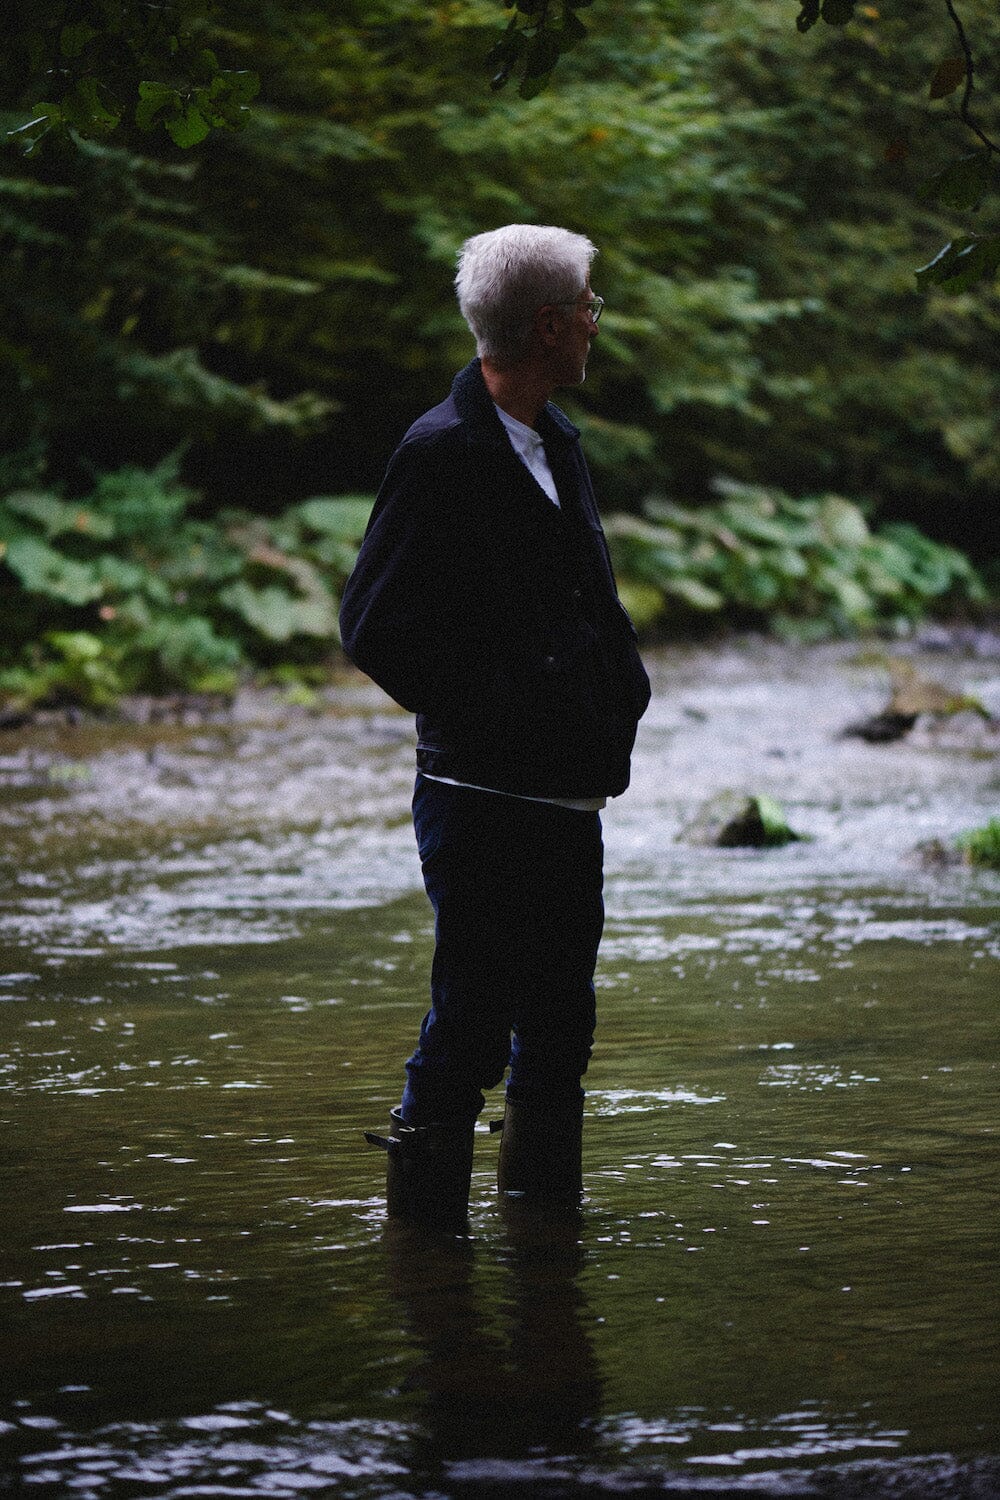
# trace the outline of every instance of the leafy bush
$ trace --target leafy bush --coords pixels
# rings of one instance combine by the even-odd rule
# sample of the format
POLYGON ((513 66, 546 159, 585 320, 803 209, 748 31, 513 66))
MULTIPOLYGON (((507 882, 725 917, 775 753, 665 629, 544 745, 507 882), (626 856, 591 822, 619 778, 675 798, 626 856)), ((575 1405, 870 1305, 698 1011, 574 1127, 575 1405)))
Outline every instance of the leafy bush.
POLYGON ((247 667, 284 661, 307 667, 323 659, 337 639, 338 588, 352 567, 372 503, 369 497, 316 498, 294 505, 274 519, 228 510, 206 522, 191 514, 197 494, 179 482, 176 457, 151 470, 129 468, 101 478, 87 498, 71 501, 45 489, 15 489, 0 505, 0 603, 5 632, 0 654, 0 698, 19 706, 65 699, 100 708, 128 689, 230 691, 247 667))
POLYGON ((994 869, 1000 870, 1000 818, 991 818, 986 825, 968 832, 960 838, 959 843, 967 860, 972 864, 994 869))
MULTIPOLYGON (((74 494, 89 484, 89 468, 147 461, 181 442, 209 501, 271 509, 265 487, 296 483, 310 464, 335 491, 365 488, 371 453, 388 450, 417 413, 441 399, 473 348, 453 298, 455 253, 468 235, 504 221, 556 223, 587 232, 601 249, 594 288, 608 299, 586 385, 565 397, 610 508, 630 511, 657 485, 704 503, 717 472, 807 495, 830 487, 988 557, 997 553, 1000 446, 999 298, 983 284, 975 295, 916 294, 912 271, 963 225, 965 189, 979 190, 990 174, 971 157, 959 185, 946 169, 953 152, 921 84, 941 63, 943 7, 858 5, 849 29, 818 25, 803 45, 788 0, 605 3, 592 39, 560 60, 555 86, 529 101, 486 88, 482 69, 505 9, 494 0, 438 5, 412 0, 373 5, 199 3, 200 46, 260 72, 263 92, 242 135, 216 134, 185 154, 169 138, 175 103, 151 96, 143 130, 5 157, 1 170, 0 453, 36 445, 74 494), (938 172, 929 196, 917 199, 913 180, 938 172)), ((6 102, 59 101, 96 54, 125 47, 106 25, 76 57, 61 56, 49 93, 20 93, 61 35, 46 1, 4 9, 6 102)), ((158 28, 178 7, 102 3, 61 8, 158 28)), ((985 62, 1000 50, 1000 9, 977 5, 972 43, 985 62)), ((997 89, 980 88, 977 119, 993 134, 997 89)), ((562 4, 529 0, 519 24, 562 13, 562 4)), ((27 118, 13 108, 1 124, 15 130, 27 118)))
MULTIPOLYGON (((230 509, 204 520, 195 513, 197 494, 179 481, 176 456, 149 470, 127 468, 102 477, 84 499, 70 499, 44 488, 14 488, 0 504, 0 703, 19 708, 63 700, 103 708, 125 691, 232 691, 242 674, 258 667, 305 685, 337 644, 338 593, 353 566, 373 501, 367 496, 316 497, 295 504, 273 518, 230 509)), ((606 523, 625 603, 639 626, 708 616, 763 624, 801 638, 914 620, 931 605, 983 599, 986 592, 964 556, 899 523, 871 532, 859 507, 837 495, 795 500, 777 491, 725 483, 718 504, 692 510, 661 499, 648 500, 644 516, 612 515, 606 523)))
POLYGON ((888 524, 873 533, 858 505, 837 495, 793 499, 780 491, 726 481, 715 485, 722 498, 713 505, 692 510, 656 497, 645 502, 644 517, 611 516, 607 530, 624 601, 641 629, 659 620, 715 615, 741 623, 766 622, 779 633, 801 639, 913 622, 931 607, 986 600, 986 591, 971 564, 959 551, 929 540, 909 524, 888 524))

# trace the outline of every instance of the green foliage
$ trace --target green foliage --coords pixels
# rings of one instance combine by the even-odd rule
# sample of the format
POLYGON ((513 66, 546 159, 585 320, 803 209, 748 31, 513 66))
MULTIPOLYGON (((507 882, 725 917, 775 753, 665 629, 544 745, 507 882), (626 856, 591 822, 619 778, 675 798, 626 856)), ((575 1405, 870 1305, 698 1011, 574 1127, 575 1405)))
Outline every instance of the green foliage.
MULTIPOLYGON (((276 7, 265 0, 243 6, 194 0, 139 7, 101 0, 11 0, 6 19, 7 46, 0 62, 0 98, 12 112, 7 135, 30 157, 45 139, 134 144, 135 135, 162 132, 176 148, 199 146, 213 130, 242 130, 262 84, 256 70, 222 67, 215 48, 273 61, 279 38, 289 40, 318 62, 324 82, 347 81, 339 63, 325 68, 317 55, 349 33, 346 60, 356 71, 366 49, 375 51, 373 73, 388 95, 401 73, 436 78, 442 62, 422 45, 429 33, 444 34, 453 68, 466 74, 469 86, 481 85, 485 66, 495 92, 517 77, 521 100, 531 101, 546 88, 558 63, 582 41, 590 40, 595 55, 624 61, 632 78, 643 69, 650 0, 598 10, 592 31, 580 16, 593 0, 501 0, 511 15, 498 37, 485 0, 461 0, 434 13, 420 0, 376 0, 344 6, 336 19, 298 3, 276 7), (391 35, 389 68, 378 54, 380 35, 391 35), (622 33, 630 36, 631 52, 621 46, 622 33)), ((992 123, 996 100, 987 100, 985 126, 972 96, 992 39, 977 22, 975 34, 968 31, 953 0, 938 0, 938 4, 911 6, 903 23, 882 25, 882 49, 908 78, 894 83, 901 93, 928 79, 927 101, 951 100, 961 89, 956 115, 962 141, 975 140, 993 165, 1000 159, 1000 140, 992 123), (951 55, 942 56, 941 28, 948 28, 951 55)), ((870 44, 879 9, 853 0, 803 0, 795 23, 800 33, 810 32, 820 20, 846 36, 843 51, 850 57, 857 35, 870 44)), ((979 253, 965 259, 958 283, 944 252, 922 269, 920 286, 960 290, 996 276, 997 262, 979 253)), ((897 162, 909 155, 908 141, 897 136, 886 149, 886 160, 897 162)), ((680 33, 679 15, 673 4, 659 7, 659 20, 680 33)), ((935 123, 943 140, 957 133, 939 116, 935 123)), ((862 68, 851 82, 861 95, 869 82, 862 68)), ((967 176, 961 156, 943 171, 967 176)), ((693 28, 698 31, 700 6, 693 6, 693 28)), ((725 29, 725 11, 716 26, 725 29)))
POLYGON ((14 491, 0 505, 0 615, 6 628, 0 655, 0 699, 15 705, 67 700, 101 708, 127 689, 230 691, 243 671, 281 656, 304 667, 322 661, 336 642, 338 589, 353 564, 372 501, 367 497, 314 498, 292 506, 271 520, 229 510, 212 523, 192 514, 197 495, 179 482, 176 458, 150 470, 128 469, 102 477, 88 496, 71 502, 49 491, 14 491))
POLYGON ((112 135, 162 128, 175 146, 188 147, 201 143, 212 129, 241 129, 248 121, 250 104, 260 88, 255 72, 222 68, 215 52, 202 41, 213 8, 199 0, 173 0, 161 5, 131 5, 112 0, 15 0, 6 7, 4 59, 0 65, 0 87, 7 105, 22 115, 8 127, 8 136, 27 155, 35 154, 44 138, 104 140, 112 135))
POLYGON ((997 169, 990 152, 979 150, 951 163, 933 175, 924 185, 921 196, 934 201, 949 209, 971 211, 978 209, 985 196, 997 187, 997 169))
POLYGON ((855 0, 805 0, 796 21, 799 32, 806 32, 821 19, 828 24, 842 27, 854 18, 855 0))
MULTIPOLYGON (((917 196, 936 200, 945 209, 964 214, 978 211, 984 198, 997 187, 1000 150, 995 96, 988 98, 986 127, 972 104, 977 72, 976 54, 989 56, 990 42, 980 34, 972 41, 954 0, 945 0, 944 8, 952 33, 952 43, 961 49, 957 55, 939 56, 932 68, 929 56, 923 63, 929 74, 928 102, 950 99, 961 90, 962 95, 953 118, 957 118, 961 131, 950 130, 937 118, 943 141, 958 135, 958 144, 967 146, 971 137, 979 148, 970 155, 955 156, 917 187, 917 196)), ((975 286, 995 285, 1000 264, 1000 235, 968 233, 950 242, 916 273, 918 286, 925 292, 936 286, 952 293, 967 291, 975 286)), ((797 22, 800 31, 808 31, 820 17, 839 27, 856 18, 857 0, 805 0, 797 22)), ((885 150, 886 162, 901 162, 909 156, 909 142, 898 135, 885 150)), ((906 18, 911 28, 926 25, 927 17, 919 12, 906 18)), ((879 12, 873 7, 861 7, 862 13, 876 20, 879 12)), ((897 27, 893 40, 899 45, 900 31, 897 27)))
MULTIPOLYGON (((310 497, 269 518, 229 509, 210 520, 197 515, 197 494, 179 481, 177 456, 151 470, 127 469, 100 477, 88 495, 71 500, 45 489, 12 490, 0 504, 0 618, 5 626, 0 658, 0 704, 17 707, 65 700, 103 708, 125 691, 232 691, 242 674, 258 669, 299 684, 324 665, 337 641, 338 591, 355 562, 373 502, 369 496, 310 497)), ((711 617, 768 622, 790 635, 812 636, 915 620, 930 606, 980 600, 984 593, 965 557, 899 522, 872 533, 859 507, 835 495, 795 500, 777 491, 727 483, 717 504, 696 509, 650 498, 643 517, 612 514, 606 525, 625 603, 642 630, 659 621, 711 617)))
POLYGON ((118 653, 93 633, 82 631, 51 631, 22 654, 22 660, 14 665, 0 670, 0 703, 21 707, 40 702, 73 702, 99 708, 108 707, 123 690, 124 682, 118 670, 118 653))
POLYGON ((986 825, 968 832, 960 838, 959 843, 968 861, 972 864, 1000 871, 1000 818, 991 818, 986 825))
POLYGON ((923 286, 939 285, 947 292, 964 292, 1000 271, 1000 233, 982 236, 964 236, 945 245, 931 261, 917 271, 917 281, 923 286))
MULTIPOLYGON (((654 488, 702 505, 718 473, 796 494, 841 493, 858 499, 875 522, 905 520, 986 560, 996 551, 1000 493, 1000 300, 989 290, 915 293, 910 271, 996 199, 986 148, 958 171, 932 113, 924 85, 954 46, 926 0, 905 17, 858 4, 850 25, 817 24, 803 40, 785 0, 636 0, 582 10, 593 39, 562 53, 552 87, 518 99, 519 62, 506 89, 486 89, 482 64, 506 13, 491 0, 428 8, 421 0, 350 0, 334 7, 220 0, 211 12, 194 5, 184 71, 200 49, 263 80, 243 131, 216 130, 193 152, 176 148, 146 92, 150 131, 127 121, 106 139, 47 140, 42 151, 0 162, 0 450, 25 465, 2 488, 85 493, 97 472, 150 467, 166 452, 185 446, 184 476, 205 495, 205 513, 235 505, 270 515, 281 498, 374 488, 385 459, 417 412, 441 399, 473 347, 453 302, 454 254, 466 235, 511 220, 563 223, 589 234, 600 247, 594 286, 608 301, 585 386, 560 398, 581 428, 605 509, 635 511, 654 488)), ((561 0, 516 13, 518 29, 560 24, 561 0)), ((99 41, 69 34, 70 63, 93 64, 99 41)), ((1000 44, 1000 23, 983 16, 976 45, 1000 44)), ((129 66, 131 78, 180 88, 178 78, 129 66)), ((62 25, 95 24, 87 0, 62 25)))
POLYGON ((967 559, 954 549, 931 541, 904 523, 889 524, 872 533, 859 506, 836 495, 793 499, 779 491, 728 483, 718 486, 725 497, 716 505, 694 509, 652 498, 645 505, 645 517, 611 516, 606 526, 627 607, 637 607, 637 623, 645 627, 658 620, 714 616, 744 623, 755 618, 792 637, 805 638, 911 623, 932 608, 986 600, 985 589, 967 559))
POLYGON ((592 4, 594 0, 504 0, 504 4, 513 12, 503 35, 486 56, 487 66, 496 70, 490 83, 494 90, 502 88, 514 74, 520 77, 519 95, 524 99, 532 99, 547 85, 561 56, 587 37, 587 28, 577 12, 592 4))

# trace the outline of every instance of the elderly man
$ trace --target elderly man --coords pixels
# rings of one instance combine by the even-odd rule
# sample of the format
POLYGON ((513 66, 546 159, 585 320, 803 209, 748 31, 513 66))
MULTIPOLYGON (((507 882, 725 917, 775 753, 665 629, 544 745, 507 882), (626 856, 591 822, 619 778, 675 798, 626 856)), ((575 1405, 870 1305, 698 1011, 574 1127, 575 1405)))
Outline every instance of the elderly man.
POLYGON ((391 459, 341 611, 342 638, 349 657, 417 718, 417 773, 412 812, 425 885, 436 918, 430 1004, 387 1137, 367 1136, 388 1150, 388 1213, 453 1228, 467 1215, 474 1123, 489 1089, 509 1070, 498 1174, 500 1193, 573 1203, 581 1196, 582 1077, 588 1065, 595 1024, 594 968, 603 924, 601 808, 628 785, 630 753, 650 693, 630 620, 619 601, 578 431, 549 399, 556 388, 581 384, 603 304, 591 291, 589 269, 596 248, 584 237, 556 227, 511 225, 468 239, 460 254, 456 283, 461 310, 476 339, 478 357, 457 375, 450 396, 412 425, 391 459))

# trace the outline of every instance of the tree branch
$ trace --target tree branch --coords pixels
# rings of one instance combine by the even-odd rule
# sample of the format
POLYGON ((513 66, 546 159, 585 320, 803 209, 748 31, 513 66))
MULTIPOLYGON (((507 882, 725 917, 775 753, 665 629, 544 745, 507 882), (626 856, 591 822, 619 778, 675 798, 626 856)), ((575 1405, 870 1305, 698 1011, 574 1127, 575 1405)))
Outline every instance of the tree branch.
POLYGON ((966 80, 962 101, 959 110, 959 116, 965 125, 991 153, 1000 156, 1000 144, 992 140, 972 118, 970 104, 974 86, 974 78, 975 64, 973 54, 962 22, 955 7, 954 0, 945 0, 945 4, 956 31, 965 60, 966 80))

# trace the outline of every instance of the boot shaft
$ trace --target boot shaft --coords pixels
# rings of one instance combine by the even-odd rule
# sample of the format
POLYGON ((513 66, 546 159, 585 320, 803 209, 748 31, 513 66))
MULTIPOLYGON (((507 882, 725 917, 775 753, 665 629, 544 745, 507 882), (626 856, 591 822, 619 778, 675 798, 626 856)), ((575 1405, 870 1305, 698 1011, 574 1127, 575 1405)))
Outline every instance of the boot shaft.
POLYGON ((578 1204, 582 1196, 582 1135, 583 1101, 568 1108, 555 1109, 507 1098, 503 1122, 497 1182, 500 1195, 515 1194, 531 1200, 555 1203, 578 1204))
POLYGON ((387 1152, 386 1196, 388 1216, 421 1223, 450 1232, 462 1232, 467 1226, 473 1154, 474 1125, 459 1125, 437 1122, 423 1126, 409 1126, 402 1119, 400 1108, 391 1110, 388 1139, 365 1131, 365 1139, 387 1152))

